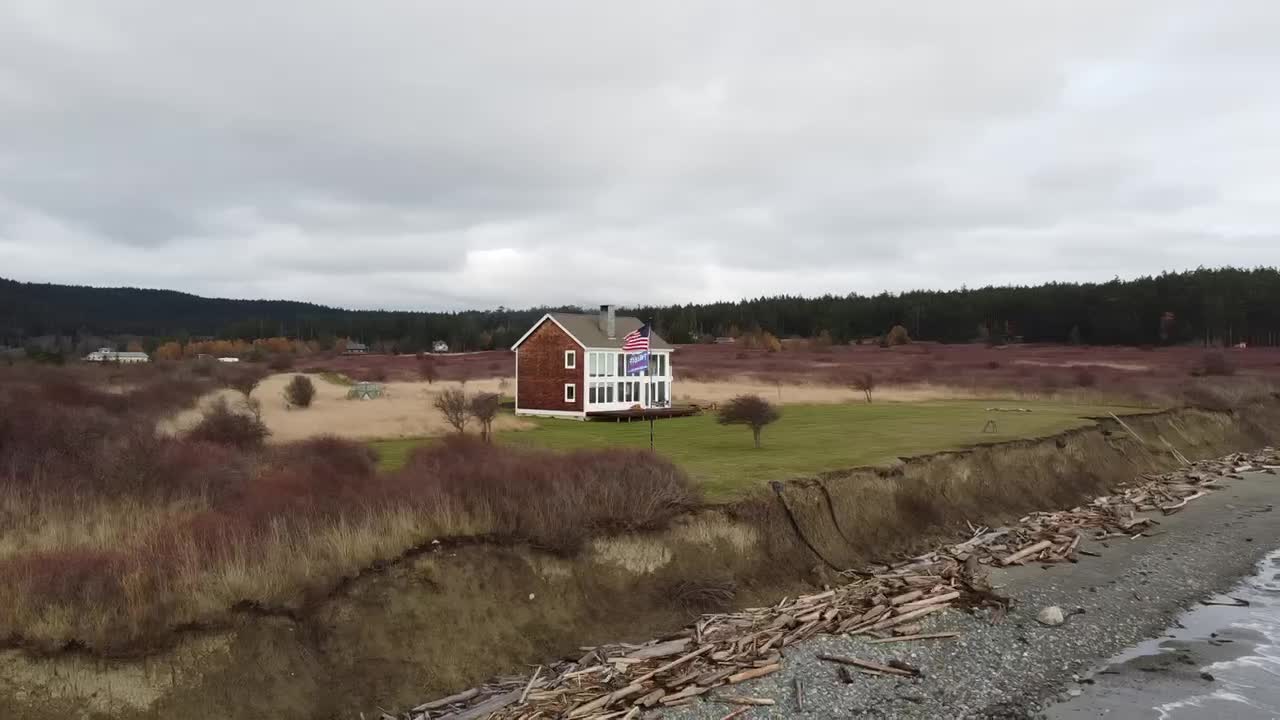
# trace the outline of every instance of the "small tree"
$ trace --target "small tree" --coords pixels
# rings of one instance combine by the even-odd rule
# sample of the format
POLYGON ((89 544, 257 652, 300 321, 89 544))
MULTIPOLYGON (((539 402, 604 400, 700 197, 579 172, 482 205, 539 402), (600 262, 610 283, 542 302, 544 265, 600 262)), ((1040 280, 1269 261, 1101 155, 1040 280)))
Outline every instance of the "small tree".
POLYGON ((295 375, 287 385, 284 392, 286 400, 291 406, 305 408, 311 405, 317 391, 311 379, 303 375, 295 375))
POLYGON ((268 366, 272 371, 279 372, 286 372, 293 369, 294 365, 294 359, 292 355, 285 353, 279 353, 271 357, 268 361, 268 366))
POLYGON ((434 407, 441 412, 447 422, 459 433, 463 433, 470 418, 470 409, 468 400, 464 391, 459 388, 450 388, 443 391, 436 396, 433 402, 434 407))
POLYGON ((754 444, 757 449, 761 447, 760 436, 762 431, 765 426, 774 422, 780 418, 780 412, 774 405, 757 395, 740 395, 722 405, 719 411, 717 420, 719 424, 726 425, 742 424, 750 427, 753 434, 754 444))
POLYGON ((1078 325, 1073 325, 1069 332, 1068 341, 1070 345, 1082 345, 1082 335, 1078 325))
POLYGON ((491 442, 492 434, 492 426, 500 408, 501 400, 499 395, 494 393, 479 393, 470 398, 469 409, 471 416, 477 420, 481 427, 481 437, 487 441, 491 442))
POLYGON ((897 346, 911 344, 911 339, 907 330, 903 325, 894 325, 886 335, 885 340, 888 346, 897 346))
POLYGON ((869 372, 857 372, 850 379, 849 384, 852 389, 863 392, 867 403, 872 403, 872 392, 875 386, 875 377, 869 372))

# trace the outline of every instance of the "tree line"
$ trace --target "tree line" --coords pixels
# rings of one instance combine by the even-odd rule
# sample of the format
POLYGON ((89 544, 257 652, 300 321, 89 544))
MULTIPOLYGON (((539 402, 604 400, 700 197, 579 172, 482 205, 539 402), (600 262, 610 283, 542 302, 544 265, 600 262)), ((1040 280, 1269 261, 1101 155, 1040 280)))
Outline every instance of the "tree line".
MULTIPOLYGON (((620 311, 653 320, 659 333, 674 343, 763 331, 782 337, 826 337, 840 343, 880 337, 893 326, 903 326, 916 339, 950 342, 986 341, 1069 342, 1105 345, 1151 345, 1192 343, 1274 345, 1280 343, 1280 270, 1228 268, 1196 270, 1099 283, 1052 283, 1035 286, 997 286, 870 295, 774 296, 727 302, 638 307, 620 311)), ((420 352, 442 339, 455 351, 508 348, 543 312, 576 308, 497 309, 454 312, 352 311, 303 302, 204 298, 174 291, 23 283, 0 279, 0 346, 19 347, 38 337, 85 337, 132 338, 154 349, 164 343, 221 340, 251 342, 268 338, 288 338, 328 348, 347 338, 369 344, 375 352, 420 352)))

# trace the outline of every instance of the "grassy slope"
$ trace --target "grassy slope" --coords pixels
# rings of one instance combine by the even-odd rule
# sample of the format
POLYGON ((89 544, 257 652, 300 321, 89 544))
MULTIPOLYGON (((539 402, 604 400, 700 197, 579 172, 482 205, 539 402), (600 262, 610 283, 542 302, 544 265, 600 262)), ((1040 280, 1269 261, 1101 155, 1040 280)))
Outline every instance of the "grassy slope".
MULTIPOLYGON (((782 419, 764 430, 762 449, 752 449, 750 429, 738 426, 719 426, 713 414, 655 422, 656 450, 679 463, 704 484, 710 496, 724 498, 761 482, 856 466, 886 463, 896 458, 990 442, 1047 435, 1089 423, 1084 417, 1136 411, 1128 408, 1035 401, 976 401, 784 406, 782 419), (1030 408, 1030 413, 987 412, 992 406, 1030 408), (987 420, 996 421, 997 433, 983 433, 987 420)), ((537 420, 537 429, 499 434, 500 442, 544 447, 561 450, 619 446, 648 448, 650 426, 645 422, 622 423, 537 420)), ((422 439, 375 442, 384 467, 398 467, 422 439)))

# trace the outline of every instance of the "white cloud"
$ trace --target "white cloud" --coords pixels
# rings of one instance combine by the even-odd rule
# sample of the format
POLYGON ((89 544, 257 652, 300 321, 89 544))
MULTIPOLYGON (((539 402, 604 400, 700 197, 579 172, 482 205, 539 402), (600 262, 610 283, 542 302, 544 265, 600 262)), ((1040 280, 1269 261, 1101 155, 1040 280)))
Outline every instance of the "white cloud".
POLYGON ((771 293, 859 292, 1060 279, 1102 279, 1203 265, 1280 264, 1279 95, 1269 90, 1280 68, 1280 10, 1267 2, 1024 3, 1019 0, 913 8, 903 4, 660 2, 631 7, 579 1, 440 3, 233 0, 197 6, 153 0, 0 0, 0 276, 43 281, 154 286, 228 296, 287 297, 348 306, 437 309, 477 306, 707 300, 771 293))

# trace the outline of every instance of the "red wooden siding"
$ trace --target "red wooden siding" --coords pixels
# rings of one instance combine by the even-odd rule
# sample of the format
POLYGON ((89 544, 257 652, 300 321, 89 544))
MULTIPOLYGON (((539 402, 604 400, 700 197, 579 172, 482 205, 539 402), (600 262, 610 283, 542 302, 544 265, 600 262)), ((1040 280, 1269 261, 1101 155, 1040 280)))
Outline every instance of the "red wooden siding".
POLYGON ((519 409, 570 411, 581 412, 584 408, 585 395, 584 378, 586 357, 582 347, 550 319, 544 321, 518 348, 517 405, 519 409), (576 351, 576 369, 564 368, 564 354, 567 349, 576 351), (567 382, 576 384, 576 396, 573 402, 564 402, 564 386, 567 382))

